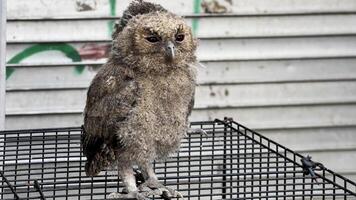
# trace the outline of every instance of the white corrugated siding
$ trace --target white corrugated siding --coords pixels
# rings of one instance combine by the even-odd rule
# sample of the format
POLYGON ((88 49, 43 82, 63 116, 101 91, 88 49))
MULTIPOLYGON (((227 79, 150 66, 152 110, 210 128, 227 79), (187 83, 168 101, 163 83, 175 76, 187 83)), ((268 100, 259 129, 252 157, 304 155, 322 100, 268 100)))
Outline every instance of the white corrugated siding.
MULTIPOLYGON (((186 20, 195 27, 197 36, 201 39, 198 54, 207 69, 199 69, 199 85, 197 89, 195 110, 192 115, 192 120, 204 120, 232 116, 236 120, 272 138, 286 146, 305 154, 311 154, 315 160, 323 162, 326 166, 356 181, 356 0, 232 0, 233 5, 223 2, 229 13, 222 15, 208 16, 204 14, 199 15, 194 5, 200 1, 194 0, 184 0, 166 1, 156 1, 172 11, 187 16, 186 20)), ((105 59, 94 60, 67 53, 68 48, 73 48, 81 54, 94 49, 94 54, 100 55, 110 40, 110 16, 119 16, 128 4, 129 0, 86 0, 89 4, 94 5, 91 11, 78 11, 75 0, 8 0, 8 18, 7 35, 8 43, 7 60, 20 63, 9 64, 13 73, 7 78, 6 129, 15 129, 49 127, 78 126, 82 124, 82 111, 84 106, 86 89, 97 68, 105 59), (72 64, 73 60, 85 63, 84 70, 77 64, 72 64), (116 12, 110 11, 116 1, 116 12), (13 58, 22 52, 24 57, 13 58), (52 44, 56 41, 62 45, 52 44)))

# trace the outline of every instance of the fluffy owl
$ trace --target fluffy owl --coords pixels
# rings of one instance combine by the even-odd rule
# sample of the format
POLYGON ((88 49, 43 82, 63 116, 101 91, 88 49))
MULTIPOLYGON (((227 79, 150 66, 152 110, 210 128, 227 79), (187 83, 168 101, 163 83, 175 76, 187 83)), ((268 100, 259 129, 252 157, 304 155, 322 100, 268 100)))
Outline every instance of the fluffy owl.
POLYGON ((196 75, 194 66, 197 62, 195 54, 197 43, 196 39, 192 36, 192 32, 182 18, 169 12, 159 5, 141 1, 135 1, 130 4, 113 34, 112 50, 107 63, 102 66, 89 87, 84 115, 84 132, 82 136, 82 146, 84 154, 87 158, 85 169, 87 176, 94 176, 107 167, 116 166, 120 177, 125 187, 123 193, 113 193, 108 197, 117 198, 127 198, 146 199, 153 191, 167 197, 181 197, 180 193, 164 186, 159 183, 152 166, 153 160, 162 160, 178 149, 182 138, 188 130, 188 118, 193 107, 196 75), (145 182, 137 187, 132 166, 138 166, 144 176, 145 182))

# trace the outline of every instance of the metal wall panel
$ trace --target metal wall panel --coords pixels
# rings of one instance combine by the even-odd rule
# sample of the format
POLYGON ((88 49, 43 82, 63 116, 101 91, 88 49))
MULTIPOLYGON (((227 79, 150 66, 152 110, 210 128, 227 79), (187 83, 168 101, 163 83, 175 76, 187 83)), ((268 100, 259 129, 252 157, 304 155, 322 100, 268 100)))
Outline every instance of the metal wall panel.
MULTIPOLYGON (((240 107, 208 108, 198 109, 192 113, 191 120, 208 120, 218 118, 222 118, 225 116, 230 116, 247 125, 255 129, 278 129, 301 128, 344 126, 354 126, 356 122, 356 104, 327 104, 323 105, 299 105, 277 106, 266 106, 240 107)), ((65 110, 54 110, 50 113, 38 112, 34 111, 25 113, 9 113, 6 122, 7 127, 13 127, 29 129, 35 127, 48 127, 49 125, 54 127, 69 126, 77 126, 83 122, 82 110, 65 110)))
MULTIPOLYGON (((287 13, 291 14, 296 13, 303 13, 350 12, 354 12, 356 8, 356 2, 353 0, 297 0, 268 0, 264 1, 258 0, 232 0, 232 5, 229 5, 228 10, 233 13, 244 14, 270 14, 287 13)), ((9 18, 45 17, 48 18, 55 16, 98 16, 109 15, 110 5, 109 1, 105 1, 97 0, 95 8, 89 12, 78 12, 76 5, 76 0, 34 0, 30 1, 26 0, 9 0, 9 18)), ((177 0, 173 1, 161 0, 150 0, 161 4, 168 9, 180 14, 191 14, 194 10, 194 0, 177 0)), ((116 0, 116 12, 119 16, 130 2, 130 0, 116 0)), ((227 5, 222 1, 218 1, 225 5, 227 5)), ((86 1, 91 3, 94 0, 86 1)))
MULTIPOLYGON (((356 58, 339 58, 335 59, 299 59, 277 60, 243 61, 234 60, 230 61, 207 62, 203 62, 204 67, 197 67, 198 71, 198 83, 207 85, 222 84, 262 83, 280 83, 297 82, 355 80, 356 74, 356 58)), ((84 88, 88 87, 91 80, 102 62, 91 62, 78 76, 75 70, 76 65, 69 63, 64 66, 57 64, 52 65, 48 63, 44 65, 35 66, 23 64, 12 65, 16 70, 7 81, 7 90, 16 90, 62 88, 71 88, 75 87, 84 88), (42 73, 37 73, 39 71, 42 73)), ((77 65, 84 63, 80 61, 77 65)))
MULTIPOLYGON (((204 8, 199 6, 200 1, 190 0, 180 0, 174 1, 156 0, 170 10, 185 15, 187 23, 191 24, 200 41, 198 56, 206 68, 198 67, 198 88, 196 94, 196 104, 191 120, 205 120, 230 116, 242 123, 261 132, 283 144, 304 154, 311 154, 315 160, 319 161, 354 180, 356 175, 356 0, 231 0, 232 4, 224 0, 216 0, 226 9, 225 13, 211 15, 204 12, 204 8), (338 163, 350 163, 342 166, 338 163)), ((87 7, 78 6, 83 0, 8 0, 8 15, 7 84, 6 129, 49 127, 78 126, 83 123, 82 111, 84 106, 86 89, 101 64, 105 62, 110 44, 111 26, 129 3, 129 0, 86 0, 87 7)))
MULTIPOLYGON (((199 59, 203 61, 236 60, 245 60, 276 59, 292 59, 319 58, 352 57, 356 57, 356 36, 337 36, 327 37, 303 37, 281 38, 253 38, 243 39, 239 38, 201 39, 197 53, 199 59)), ((47 57, 46 61, 60 63, 67 63, 71 61, 69 57, 64 60, 64 56, 58 56, 64 53, 49 49, 49 51, 35 55, 25 61, 32 62, 43 62, 43 56, 47 57)), ((98 54, 102 53, 101 47, 104 48, 106 43, 89 44, 87 43, 66 43, 65 45, 70 46, 77 50, 79 55, 84 51, 94 49, 98 54)), ((12 58, 24 49, 32 47, 30 44, 14 44, 9 46, 7 53, 7 58, 12 58)), ((43 48, 50 44, 41 44, 43 48)), ((63 45, 63 43, 56 43, 55 46, 60 44, 63 45)))
POLYGON ((0 130, 4 130, 5 128, 5 102, 6 82, 5 78, 6 68, 6 11, 7 6, 6 1, 1 1, 0 4, 0 12, 1 10, 0 17, 0 130))
POLYGON ((260 130, 265 136, 271 138, 271 139, 280 141, 285 146, 294 150, 307 152, 309 153, 319 151, 331 151, 337 149, 354 149, 356 145, 356 140, 354 140, 354 135, 356 130, 356 126, 333 126, 335 127, 322 128, 318 127, 314 128, 306 128, 284 129, 280 129, 260 130), (318 143, 318 145, 315 144, 318 143))
MULTIPOLYGON (((245 84, 215 85, 202 85, 197 87, 196 92, 196 96, 195 109, 202 109, 232 107, 261 107, 276 106, 299 105, 338 104, 343 104, 356 103, 356 81, 341 81, 339 82, 315 82, 277 83, 245 84)), ((47 113, 65 111, 80 111, 84 109, 86 94, 86 88, 73 88, 53 89, 35 89, 8 91, 7 96, 7 114, 47 113)))
MULTIPOLYGON (((281 16, 231 16, 227 17, 223 16, 207 17, 199 18, 199 28, 196 32, 198 37, 202 38, 231 37, 268 37, 307 36, 330 35, 341 34, 339 35, 356 34, 356 26, 354 26, 356 19, 356 14, 331 14, 329 15, 299 15, 291 16, 287 15, 281 16), (212 28, 211 24, 215 26, 212 28)), ((110 20, 105 19, 101 20, 91 20, 84 19, 78 20, 45 21, 41 22, 35 21, 21 21, 14 23, 9 23, 7 30, 9 35, 8 42, 13 43, 36 42, 61 41, 94 41, 110 40, 111 38, 107 30, 107 24, 110 20), (23 34, 25 32, 28 34, 23 34), (79 32, 82 34, 77 34, 79 32)), ((192 17, 186 18, 187 24, 192 24, 192 17)))

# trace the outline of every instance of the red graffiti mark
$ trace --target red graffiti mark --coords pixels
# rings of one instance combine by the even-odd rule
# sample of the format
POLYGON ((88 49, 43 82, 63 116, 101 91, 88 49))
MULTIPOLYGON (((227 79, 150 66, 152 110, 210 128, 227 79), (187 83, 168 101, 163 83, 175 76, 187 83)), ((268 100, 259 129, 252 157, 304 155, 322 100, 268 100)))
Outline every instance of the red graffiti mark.
POLYGON ((96 0, 76 0, 76 7, 77 11, 81 12, 84 11, 89 11, 96 10, 97 4, 96 0))
POLYGON ((233 2, 229 1, 224 0, 229 3, 226 6, 226 3, 221 1, 215 0, 203 0, 201 4, 201 6, 203 9, 205 13, 227 13, 228 11, 228 6, 232 5, 232 3, 233 2))
POLYGON ((79 53, 82 59, 96 60, 99 59, 103 58, 107 58, 110 51, 110 46, 112 45, 107 44, 103 45, 93 44, 86 44, 79 49, 79 53))

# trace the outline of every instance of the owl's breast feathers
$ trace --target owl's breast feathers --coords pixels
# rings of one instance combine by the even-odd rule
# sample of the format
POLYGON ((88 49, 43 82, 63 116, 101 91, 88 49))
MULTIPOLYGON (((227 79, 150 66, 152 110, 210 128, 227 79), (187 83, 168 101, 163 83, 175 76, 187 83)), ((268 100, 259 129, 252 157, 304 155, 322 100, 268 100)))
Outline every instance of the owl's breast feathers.
MULTIPOLYGON (((145 131, 136 130, 138 136, 145 138, 145 144, 140 144, 144 147, 146 143, 151 145, 155 148, 154 150, 155 158, 163 159, 178 149, 180 141, 186 132, 188 127, 188 118, 192 105, 192 99, 194 98, 195 82, 195 71, 187 68, 180 68, 162 76, 142 77, 137 80, 140 90, 140 97, 136 109, 135 121, 139 122, 140 126, 139 127, 145 131)), ((131 128, 136 129, 136 127, 131 128)))

